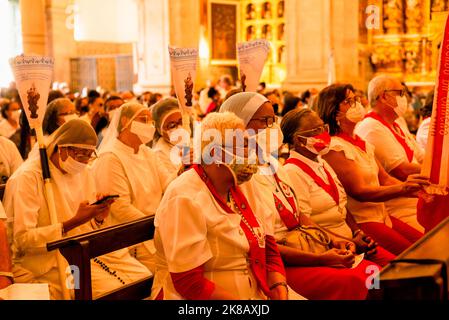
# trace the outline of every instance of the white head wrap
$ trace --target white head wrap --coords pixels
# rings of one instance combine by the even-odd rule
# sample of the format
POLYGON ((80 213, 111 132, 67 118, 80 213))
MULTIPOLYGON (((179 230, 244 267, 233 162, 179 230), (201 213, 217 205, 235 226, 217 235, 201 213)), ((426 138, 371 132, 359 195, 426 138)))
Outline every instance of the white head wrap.
POLYGON ((127 128, 136 117, 143 111, 149 109, 136 102, 129 102, 124 104, 120 108, 116 109, 109 113, 111 120, 108 128, 105 133, 102 141, 98 149, 98 154, 109 152, 117 139, 119 134, 122 130, 127 128), (121 120, 122 116, 128 119, 128 122, 122 127, 121 120))
POLYGON ((57 145, 58 146, 69 146, 91 150, 95 150, 97 143, 98 138, 92 126, 85 121, 77 119, 74 119, 69 121, 64 124, 57 130, 53 134, 49 136, 47 146, 47 153, 49 157, 52 155, 57 145))
POLYGON ((252 92, 241 92, 243 93, 238 93, 232 96, 224 102, 220 109, 220 114, 227 111, 235 114, 244 121, 246 127, 254 115, 264 103, 269 102, 269 100, 262 95, 258 93, 252 92))

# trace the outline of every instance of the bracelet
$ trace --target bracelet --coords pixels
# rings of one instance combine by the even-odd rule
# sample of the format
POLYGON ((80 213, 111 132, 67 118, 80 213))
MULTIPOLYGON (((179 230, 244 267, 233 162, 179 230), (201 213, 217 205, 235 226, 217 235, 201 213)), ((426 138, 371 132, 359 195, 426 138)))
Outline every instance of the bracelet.
POLYGON ((269 287, 270 291, 280 286, 284 286, 286 289, 288 293, 288 286, 286 282, 279 282, 277 283, 276 283, 271 286, 270 285, 270 289, 269 287))
POLYGON ((105 220, 99 221, 95 218, 94 219, 94 220, 97 226, 99 226, 103 225, 104 221, 105 220))

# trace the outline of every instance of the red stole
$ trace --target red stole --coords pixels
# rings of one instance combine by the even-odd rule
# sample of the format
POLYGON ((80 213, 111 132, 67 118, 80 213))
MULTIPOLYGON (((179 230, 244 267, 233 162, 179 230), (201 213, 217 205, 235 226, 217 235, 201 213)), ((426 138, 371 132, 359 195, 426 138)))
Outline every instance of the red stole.
POLYGON ((366 152, 366 142, 357 135, 355 135, 355 138, 352 137, 345 133, 342 132, 336 135, 336 136, 350 143, 359 148, 365 152, 366 152))
POLYGON ((277 174, 274 174, 274 177, 278 186, 285 198, 288 202, 292 208, 293 212, 286 208, 281 200, 274 194, 273 194, 275 202, 276 208, 279 214, 281 219, 288 229, 292 230, 296 228, 300 225, 299 217, 296 216, 298 212, 296 207, 295 198, 293 194, 289 198, 283 189, 284 187, 290 189, 290 187, 283 183, 279 178, 277 174))
POLYGON ((414 152, 407 143, 405 138, 405 134, 397 123, 394 123, 393 126, 398 129, 404 137, 404 138, 397 134, 395 130, 381 117, 375 112, 371 112, 365 117, 368 118, 372 118, 378 121, 383 124, 383 125, 389 129, 399 143, 401 144, 405 151, 409 162, 411 163, 413 160, 414 152))
MULTIPOLYGON (((250 267, 257 281, 259 288, 263 291, 266 296, 270 296, 270 291, 268 286, 267 277, 266 256, 265 245, 261 246, 249 227, 244 223, 243 219, 244 217, 255 233, 260 226, 246 198, 238 186, 233 186, 230 191, 233 198, 243 217, 240 226, 244 232, 250 246, 249 253, 249 261, 250 267)), ((193 167, 205 184, 223 210, 229 214, 235 214, 235 213, 218 194, 215 188, 202 167, 199 165, 194 165, 193 167)))
POLYGON ((323 166, 324 169, 329 181, 329 184, 326 184, 324 180, 319 176, 315 172, 312 168, 302 161, 296 158, 289 158, 286 162, 286 164, 292 164, 298 167, 312 178, 316 184, 326 191, 333 199, 338 207, 340 203, 340 197, 338 188, 332 176, 328 170, 323 166))

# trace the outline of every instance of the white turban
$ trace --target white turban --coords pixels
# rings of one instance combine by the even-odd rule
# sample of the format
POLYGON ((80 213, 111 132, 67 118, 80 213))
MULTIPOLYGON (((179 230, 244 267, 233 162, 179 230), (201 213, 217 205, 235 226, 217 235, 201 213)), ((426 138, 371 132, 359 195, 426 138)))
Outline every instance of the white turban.
POLYGON ((269 100, 262 95, 258 93, 250 92, 242 92, 234 95, 227 99, 223 104, 220 109, 220 113, 227 112, 231 112, 235 114, 244 121, 246 127, 254 115, 264 103, 269 102, 269 100))

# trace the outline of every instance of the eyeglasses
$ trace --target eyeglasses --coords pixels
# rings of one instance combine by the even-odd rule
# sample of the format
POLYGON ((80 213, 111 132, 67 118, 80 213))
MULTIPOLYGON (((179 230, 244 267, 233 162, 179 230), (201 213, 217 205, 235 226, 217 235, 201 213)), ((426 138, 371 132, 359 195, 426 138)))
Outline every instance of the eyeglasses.
POLYGON ((95 150, 92 151, 88 150, 84 152, 79 149, 71 147, 67 147, 69 148, 67 149, 71 151, 71 155, 76 161, 83 162, 91 162, 98 158, 98 157, 95 150))
POLYGON ((391 92, 395 93, 395 97, 396 96, 404 97, 406 94, 407 93, 405 89, 391 89, 389 90, 384 90, 384 93, 391 92))
POLYGON ((262 123, 264 123, 267 128, 271 128, 276 121, 277 121, 277 117, 275 116, 270 116, 266 117, 253 119, 250 120, 253 121, 258 121, 262 123))
POLYGON ((344 102, 341 102, 347 105, 352 106, 356 104, 356 102, 361 102, 360 97, 355 97, 351 98, 348 98, 342 101, 344 102))
POLYGON ((180 121, 176 121, 168 122, 165 126, 165 130, 167 131, 175 129, 181 126, 182 126, 182 119, 178 120, 180 121))
POLYGON ((303 137, 306 133, 309 136, 313 137, 314 136, 319 135, 325 132, 329 133, 329 126, 328 124, 324 124, 324 125, 313 129, 304 131, 299 131, 295 133, 298 135, 302 135, 303 137))
POLYGON ((142 116, 138 116, 133 120, 147 124, 150 124, 154 121, 151 118, 145 115, 140 115, 142 116))

